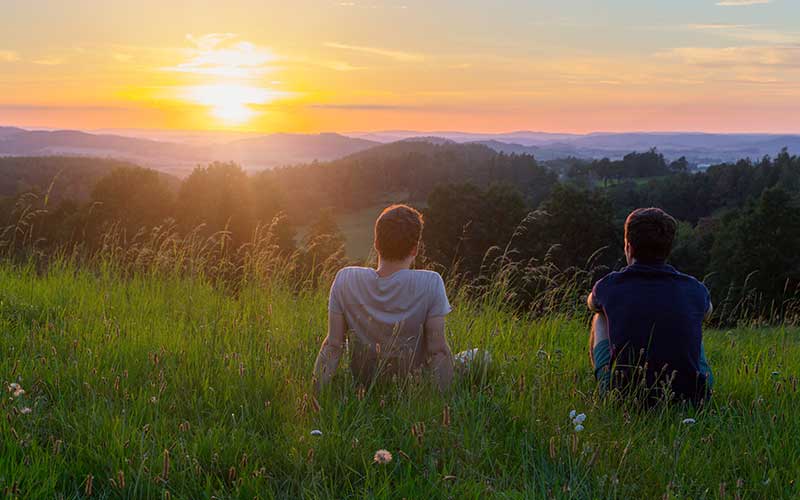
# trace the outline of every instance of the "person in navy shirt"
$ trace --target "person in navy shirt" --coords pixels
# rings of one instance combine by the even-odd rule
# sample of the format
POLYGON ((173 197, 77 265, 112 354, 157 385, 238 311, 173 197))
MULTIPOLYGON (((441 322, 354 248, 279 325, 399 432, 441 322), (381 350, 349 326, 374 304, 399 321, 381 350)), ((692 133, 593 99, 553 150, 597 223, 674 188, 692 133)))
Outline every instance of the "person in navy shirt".
POLYGON ((588 298, 588 307, 593 313, 590 354, 596 376, 604 390, 610 388, 630 389, 634 385, 645 390, 648 402, 666 397, 700 402, 709 396, 713 383, 713 376, 704 355, 702 323, 713 311, 708 289, 694 277, 682 273, 666 263, 671 251, 677 227, 676 220, 659 208, 644 208, 633 211, 625 221, 625 253, 628 266, 617 272, 612 272, 597 282, 588 298))

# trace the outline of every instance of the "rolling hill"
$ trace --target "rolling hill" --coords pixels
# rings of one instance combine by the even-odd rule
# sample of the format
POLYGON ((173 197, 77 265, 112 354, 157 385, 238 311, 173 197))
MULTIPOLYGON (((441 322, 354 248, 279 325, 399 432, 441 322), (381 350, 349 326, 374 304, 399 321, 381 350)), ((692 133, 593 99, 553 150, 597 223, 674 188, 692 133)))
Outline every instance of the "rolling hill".
POLYGON ((181 176, 189 173, 197 164, 215 161, 235 161, 252 170, 270 168, 281 165, 333 160, 364 150, 380 143, 334 134, 273 134, 235 140, 226 143, 200 145, 107 134, 95 134, 72 130, 28 130, 12 127, 0 127, 0 156, 74 156, 112 158, 126 160, 181 176))

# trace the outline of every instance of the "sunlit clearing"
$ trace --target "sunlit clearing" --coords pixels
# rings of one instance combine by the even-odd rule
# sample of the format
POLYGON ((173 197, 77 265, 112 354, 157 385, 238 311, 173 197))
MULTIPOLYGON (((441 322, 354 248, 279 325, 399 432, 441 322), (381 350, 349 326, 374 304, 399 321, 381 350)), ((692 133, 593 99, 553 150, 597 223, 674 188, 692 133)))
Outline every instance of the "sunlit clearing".
POLYGON ((225 125, 240 125, 248 121, 259 113, 251 106, 268 104, 284 94, 280 92, 251 86, 231 84, 217 84, 191 87, 187 89, 185 98, 195 103, 209 107, 212 115, 225 125))

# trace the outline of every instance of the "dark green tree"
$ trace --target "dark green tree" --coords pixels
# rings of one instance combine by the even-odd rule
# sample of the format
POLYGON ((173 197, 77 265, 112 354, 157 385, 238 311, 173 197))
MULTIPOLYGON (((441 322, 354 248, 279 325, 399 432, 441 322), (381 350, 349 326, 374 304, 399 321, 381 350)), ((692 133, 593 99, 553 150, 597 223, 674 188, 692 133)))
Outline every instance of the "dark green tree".
POLYGON ((153 170, 137 167, 123 167, 116 169, 98 181, 91 193, 91 200, 94 205, 92 212, 94 219, 104 225, 110 223, 119 225, 130 238, 143 228, 150 228, 159 224, 173 215, 174 195, 160 174, 153 170))
POLYGON ((329 269, 340 267, 345 257, 345 239, 339 227, 333 209, 326 209, 321 211, 310 227, 302 242, 301 256, 303 268, 307 271, 317 271, 321 269, 329 269))
POLYGON ((800 207, 797 200, 786 191, 776 187, 764 191, 758 199, 750 202, 744 208, 733 211, 723 217, 716 232, 711 252, 712 290, 719 296, 731 292, 731 297, 739 298, 752 291, 761 295, 766 303, 780 304, 784 298, 795 293, 800 281, 800 236, 800 207))
POLYGON ((525 228, 525 234, 520 244, 520 249, 526 256, 542 261, 547 257, 561 269, 573 266, 584 267, 588 265, 611 264, 619 258, 621 250, 621 229, 614 224, 613 210, 610 202, 601 192, 582 190, 564 184, 556 187, 534 216, 529 218, 525 228))
POLYGON ((184 231, 191 231, 201 225, 205 225, 204 231, 206 235, 225 230, 230 232, 233 243, 237 245, 249 240, 255 227, 256 221, 251 182, 244 170, 234 163, 213 163, 205 167, 197 167, 182 184, 179 191, 177 206, 177 218, 184 231))
POLYGON ((433 261, 447 267, 457 264, 459 271, 475 275, 479 273, 488 250, 494 246, 503 248, 510 242, 515 230, 523 220, 528 210, 519 191, 508 185, 493 185, 485 191, 471 184, 451 184, 437 187, 428 198, 428 206, 425 212, 425 221, 424 239, 426 256, 433 261))

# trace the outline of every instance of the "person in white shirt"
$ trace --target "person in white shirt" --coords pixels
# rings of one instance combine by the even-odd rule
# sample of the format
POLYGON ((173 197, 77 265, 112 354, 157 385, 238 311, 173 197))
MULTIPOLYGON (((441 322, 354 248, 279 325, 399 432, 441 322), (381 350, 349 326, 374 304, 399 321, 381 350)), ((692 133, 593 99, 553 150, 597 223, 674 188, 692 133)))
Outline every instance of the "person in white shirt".
POLYGON ((374 243, 379 258, 377 268, 347 267, 338 272, 330 291, 328 311, 328 332, 317 357, 314 369, 314 381, 317 392, 330 381, 336 371, 347 338, 353 376, 361 383, 368 384, 377 378, 402 377, 428 367, 441 391, 449 387, 453 377, 453 357, 445 335, 445 317, 451 310, 442 278, 437 272, 411 269, 418 252, 423 226, 423 217, 417 210, 405 205, 393 205, 385 209, 376 221, 374 243))

